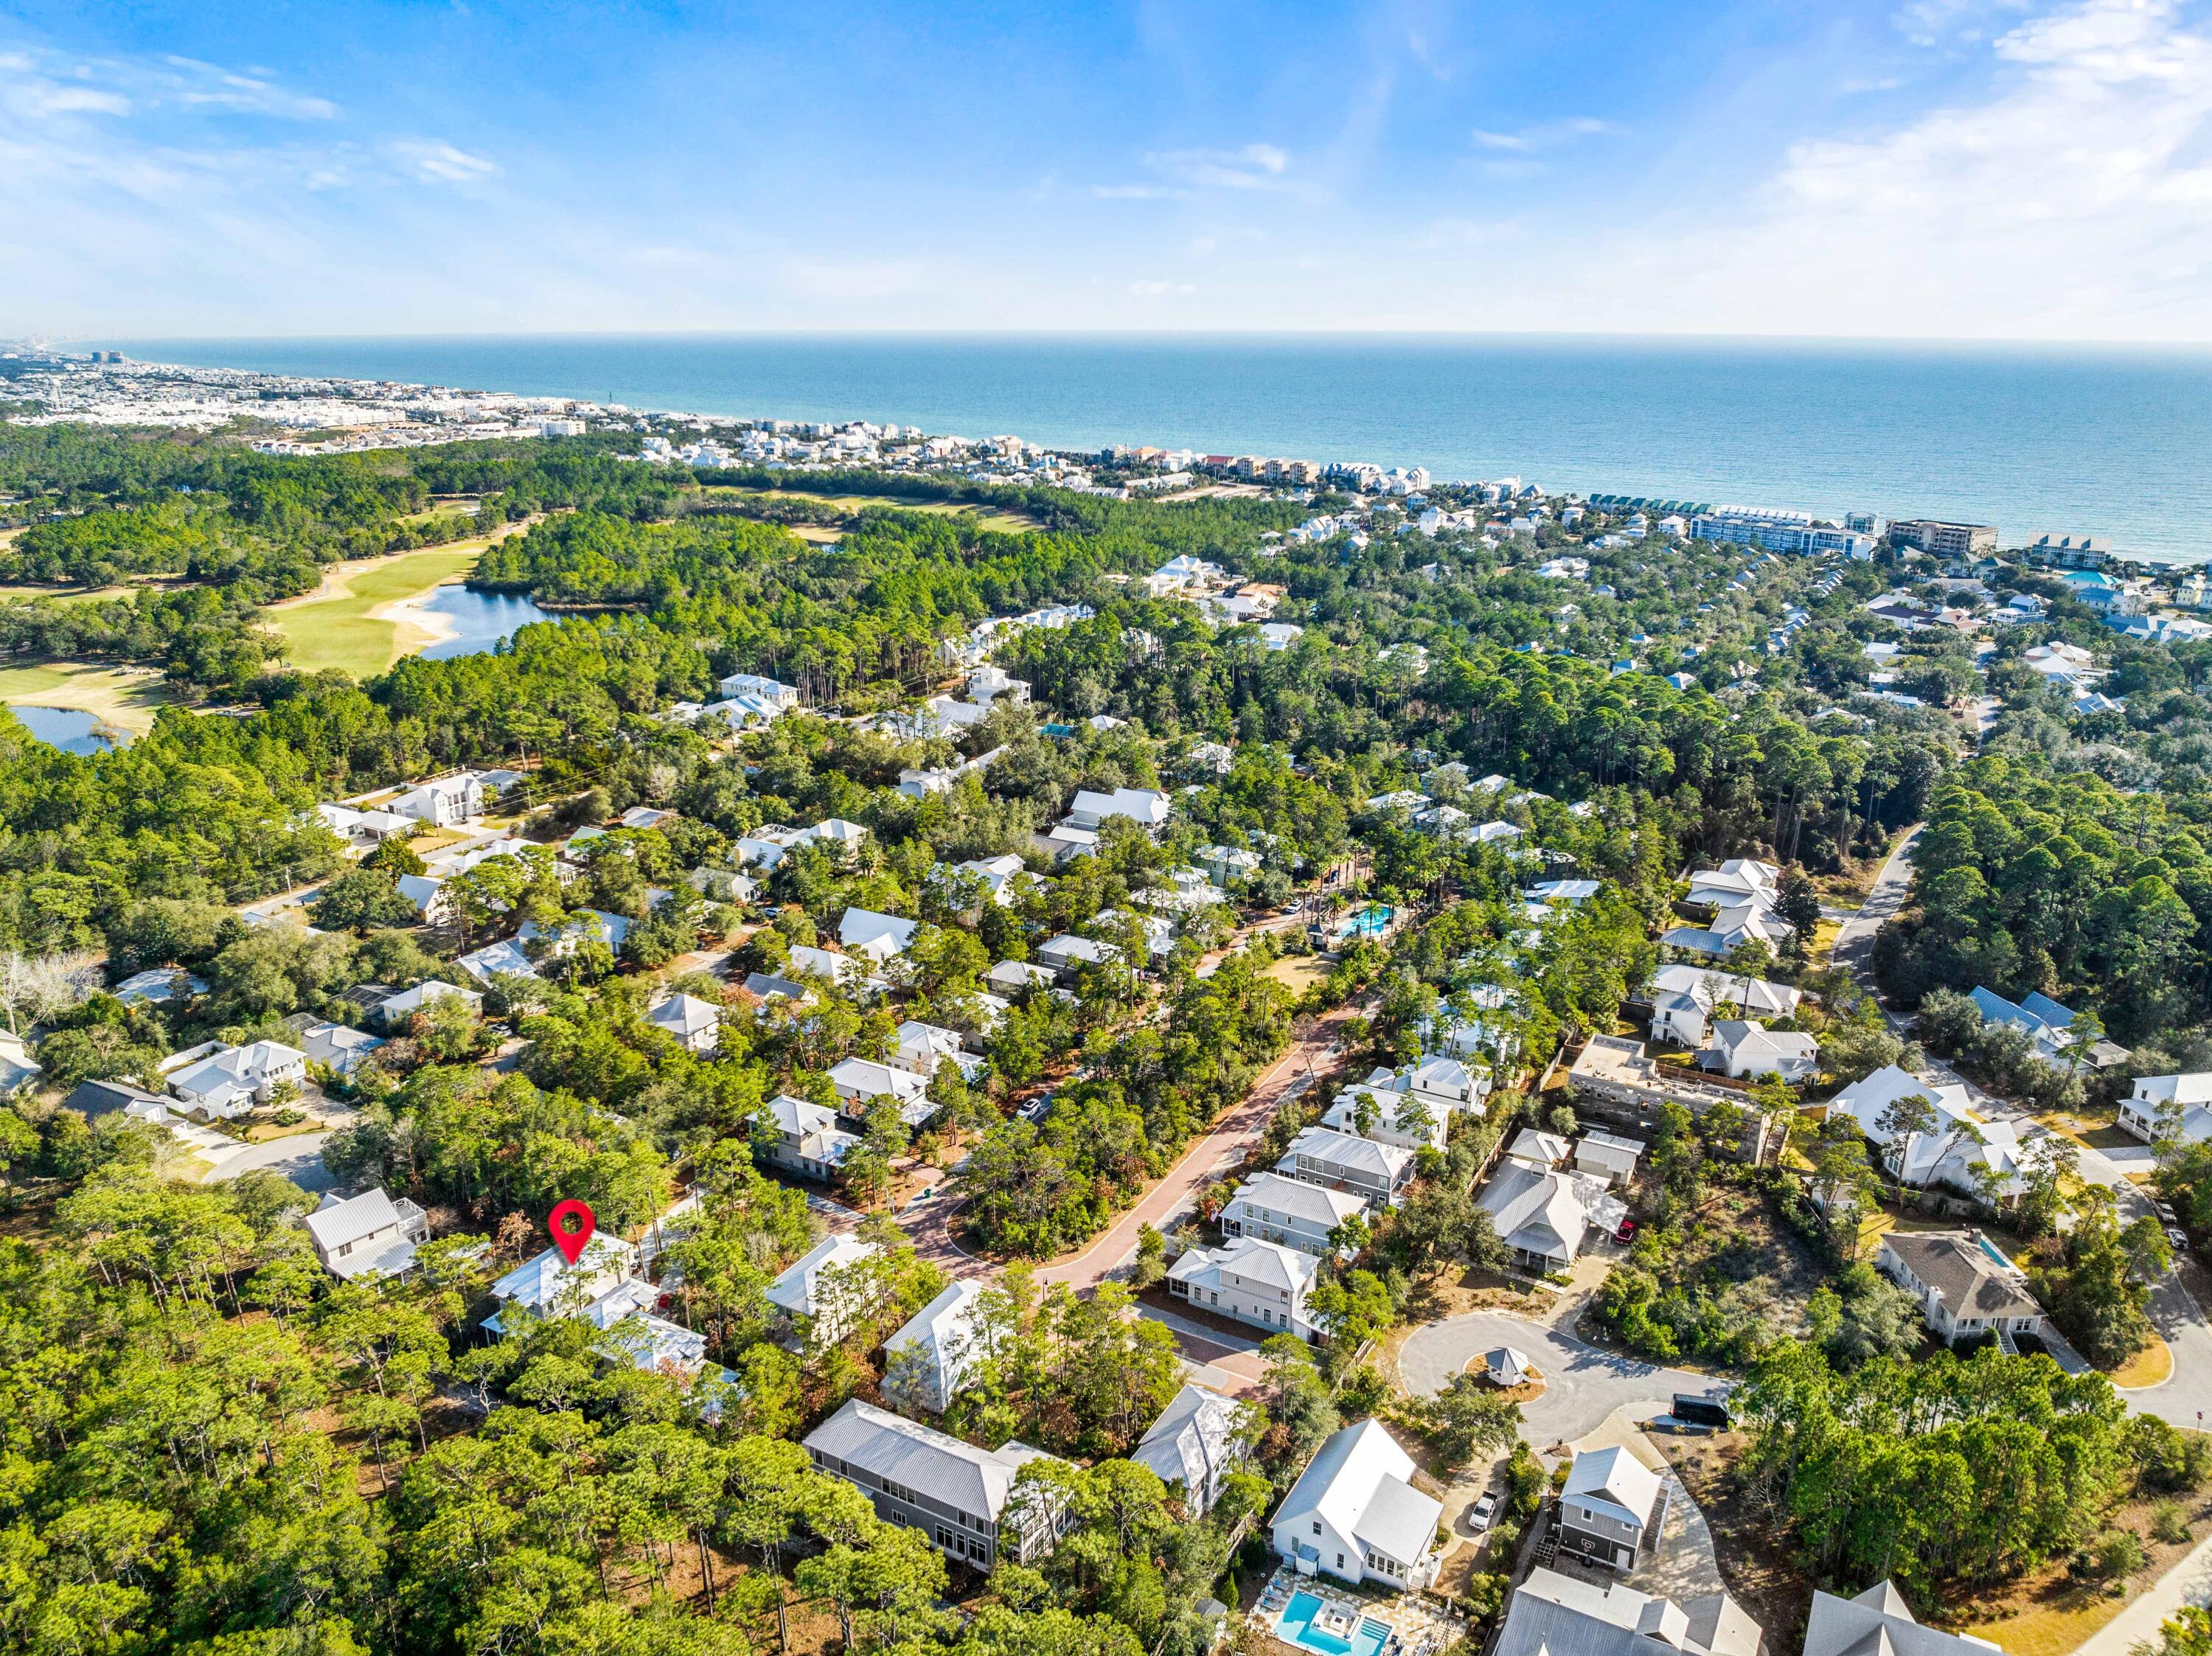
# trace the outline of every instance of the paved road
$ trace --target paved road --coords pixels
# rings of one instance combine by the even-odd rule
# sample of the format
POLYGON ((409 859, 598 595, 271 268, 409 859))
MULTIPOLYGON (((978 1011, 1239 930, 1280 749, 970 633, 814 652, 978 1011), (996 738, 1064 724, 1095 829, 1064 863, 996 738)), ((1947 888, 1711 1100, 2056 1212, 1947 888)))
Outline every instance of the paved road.
POLYGON ((2184 1604, 2212 1605, 2212 1538, 2203 1542, 2106 1624, 2076 1647, 2073 1656, 2127 1656, 2139 1647, 2155 1644, 2160 1623, 2184 1604))
POLYGON ((1908 895, 1912 873, 1911 852, 1923 828, 1917 823, 1899 840, 1881 869, 1863 905, 1840 925, 1831 955, 1835 963, 1847 967, 1871 988, 1871 949, 1878 927, 1901 910, 1908 895))
MULTIPOLYGON (((2122 1392, 2130 1407, 2183 1426, 2197 1427, 2201 1415, 2212 1421, 2212 1322, 2178 1275, 2168 1277, 2154 1289, 2150 1307, 2151 1320, 2173 1352, 2173 1375, 2157 1386, 2122 1392)), ((1922 830, 1917 824, 1898 844, 1881 869, 1866 905, 1839 930, 1832 957, 1847 966, 1872 990, 1870 952, 1875 931, 1902 907, 1911 876, 1911 852, 1922 830)), ((2078 1145, 2078 1168, 2083 1180, 2114 1190, 2124 1221, 2150 1212, 2150 1198, 2126 1177, 2126 1167, 2093 1146, 2078 1145)), ((1991 1119, 2011 1121, 2038 1132, 2045 1131, 2021 1106, 1989 1094, 1931 1055, 1924 1073, 1938 1084, 1963 1084, 1974 1107, 1991 1119)))
POLYGON ((1272 1119, 1284 1101, 1329 1066, 1329 1051, 1343 1022, 1353 1016, 1371 1016, 1371 1006, 1344 1006, 1313 1022, 1209 1134, 1195 1143, 1153 1188, 1103 1234, 1076 1255, 1049 1263, 1036 1272, 1039 1283, 1067 1283, 1082 1292, 1114 1274, 1136 1251, 1139 1225, 1164 1228, 1165 1221, 1191 1205, 1198 1191, 1239 1161, 1272 1119))
POLYGON ((1499 1313, 1477 1313, 1423 1326, 1407 1339, 1400 1356, 1400 1378, 1407 1389, 1421 1396, 1433 1395, 1474 1358, 1502 1344, 1524 1351, 1547 1382, 1542 1395, 1523 1404, 1523 1437, 1540 1451, 1595 1432, 1617 1409, 1656 1404, 1653 1413, 1663 1413, 1677 1391, 1703 1394, 1724 1384, 1705 1375, 1665 1368, 1585 1344, 1543 1325, 1499 1313))
POLYGON ((202 1177, 201 1183, 212 1183, 232 1179, 257 1168, 276 1172, 312 1193, 329 1190, 334 1182, 321 1163, 321 1149, 331 1134, 325 1131, 295 1135, 252 1144, 216 1163, 202 1177))

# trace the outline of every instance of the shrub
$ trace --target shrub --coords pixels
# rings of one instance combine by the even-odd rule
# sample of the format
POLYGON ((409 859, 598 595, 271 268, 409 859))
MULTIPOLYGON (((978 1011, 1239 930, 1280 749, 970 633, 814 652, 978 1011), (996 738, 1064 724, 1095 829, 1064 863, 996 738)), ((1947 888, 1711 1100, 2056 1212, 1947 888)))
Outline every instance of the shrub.
POLYGON ((2150 1528, 2154 1539, 2169 1544, 2179 1544, 2189 1541, 2193 1535, 2186 1514, 2179 1502, 2169 1500, 2158 1502, 2150 1513, 2150 1528))

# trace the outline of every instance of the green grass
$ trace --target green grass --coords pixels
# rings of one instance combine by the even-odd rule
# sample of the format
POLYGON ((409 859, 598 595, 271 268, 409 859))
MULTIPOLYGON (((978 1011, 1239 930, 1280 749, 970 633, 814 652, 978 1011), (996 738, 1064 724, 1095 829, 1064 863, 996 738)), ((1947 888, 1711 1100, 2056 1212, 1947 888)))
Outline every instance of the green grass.
POLYGON ((374 562, 350 574, 339 595, 298 601, 270 609, 265 616, 286 641, 288 658, 295 667, 313 672, 337 667, 362 680, 381 673, 422 640, 402 638, 399 623, 370 614, 383 606, 420 595, 471 571, 483 545, 477 541, 406 553, 374 562))
POLYGON ((0 701, 8 704, 82 709, 119 728, 142 734, 151 729, 156 712, 167 699, 159 675, 124 673, 112 667, 66 662, 0 669, 0 701))

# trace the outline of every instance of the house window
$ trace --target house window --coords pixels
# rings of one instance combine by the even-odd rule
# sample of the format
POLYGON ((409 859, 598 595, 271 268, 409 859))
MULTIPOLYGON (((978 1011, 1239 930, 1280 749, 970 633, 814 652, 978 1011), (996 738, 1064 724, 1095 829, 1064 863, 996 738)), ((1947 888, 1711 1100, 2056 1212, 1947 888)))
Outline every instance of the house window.
POLYGON ((1322 1523, 1316 1520, 1312 1522, 1311 1532, 1314 1536, 1317 1537, 1322 1534, 1322 1523))
POLYGON ((1337 1568, 1340 1571, 1345 1568, 1346 1561, 1345 1555, 1340 1551, 1335 1556, 1335 1562, 1337 1568))

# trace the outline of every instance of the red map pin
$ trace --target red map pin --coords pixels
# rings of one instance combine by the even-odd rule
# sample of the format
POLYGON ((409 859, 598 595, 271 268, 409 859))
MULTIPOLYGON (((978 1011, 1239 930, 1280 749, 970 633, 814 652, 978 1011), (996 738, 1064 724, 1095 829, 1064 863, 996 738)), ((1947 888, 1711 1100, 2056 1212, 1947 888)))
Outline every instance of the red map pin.
POLYGON ((558 1204, 549 1215, 548 1226, 555 1246, 569 1265, 574 1265, 595 1232, 596 1222, 592 1209, 581 1200, 569 1199, 558 1204))

